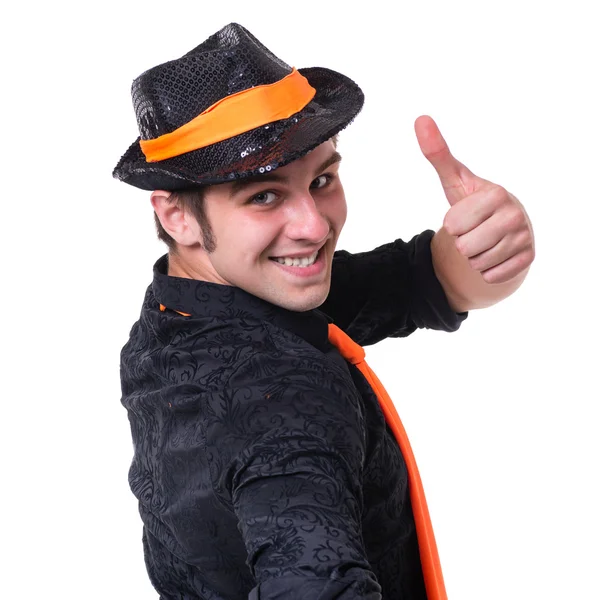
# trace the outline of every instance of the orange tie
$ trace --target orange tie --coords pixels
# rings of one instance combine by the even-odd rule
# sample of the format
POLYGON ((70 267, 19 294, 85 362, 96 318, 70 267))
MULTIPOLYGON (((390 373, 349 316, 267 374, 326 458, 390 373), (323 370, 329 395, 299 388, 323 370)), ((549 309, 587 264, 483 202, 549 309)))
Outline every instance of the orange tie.
POLYGON ((329 340, 339 351, 341 355, 359 369, 371 386, 377 397, 388 425, 393 432, 407 466, 410 496, 415 522, 422 568, 427 596, 428 600, 447 600, 446 592, 436 543, 422 483, 416 462, 405 430, 398 414, 387 392, 375 374, 365 362, 365 350, 334 324, 329 324, 329 340))

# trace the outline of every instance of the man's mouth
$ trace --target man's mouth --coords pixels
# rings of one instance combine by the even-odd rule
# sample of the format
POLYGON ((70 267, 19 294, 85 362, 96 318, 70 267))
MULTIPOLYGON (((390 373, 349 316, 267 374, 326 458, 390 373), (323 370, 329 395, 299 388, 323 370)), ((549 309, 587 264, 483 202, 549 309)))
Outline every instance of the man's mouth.
POLYGON ((313 265, 317 258, 320 251, 317 251, 312 254, 307 256, 299 257, 273 257, 270 259, 287 266, 300 267, 307 267, 313 265))

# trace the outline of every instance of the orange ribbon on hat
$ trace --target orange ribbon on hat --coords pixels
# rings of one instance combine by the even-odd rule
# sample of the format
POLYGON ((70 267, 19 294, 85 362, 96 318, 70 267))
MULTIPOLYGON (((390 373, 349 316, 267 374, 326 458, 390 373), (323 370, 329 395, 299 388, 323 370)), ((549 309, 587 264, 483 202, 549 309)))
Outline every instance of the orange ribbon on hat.
POLYGON ((447 600, 447 596, 436 543, 422 483, 414 455, 405 430, 399 416, 389 395, 375 374, 366 363, 364 349, 334 324, 329 324, 329 340, 338 350, 343 357, 358 368, 371 386, 377 397, 386 421, 397 441, 404 459, 407 466, 410 498, 414 516, 420 556, 426 591, 428 600, 447 600))
POLYGON ((272 84, 258 86, 232 94, 216 102, 192 120, 170 133, 148 140, 140 140, 140 147, 148 162, 156 162, 177 156, 230 138, 258 127, 289 117, 303 109, 312 99, 316 92, 305 77, 294 68, 291 73, 279 81, 272 84))

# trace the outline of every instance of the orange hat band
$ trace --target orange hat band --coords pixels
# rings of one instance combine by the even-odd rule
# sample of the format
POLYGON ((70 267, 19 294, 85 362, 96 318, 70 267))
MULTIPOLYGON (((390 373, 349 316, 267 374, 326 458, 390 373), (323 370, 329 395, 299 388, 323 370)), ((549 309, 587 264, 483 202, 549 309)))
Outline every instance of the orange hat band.
POLYGON ((292 116, 306 106, 312 99, 316 92, 305 77, 294 68, 291 73, 279 81, 272 84, 254 87, 231 95, 218 101, 192 120, 172 132, 151 140, 140 140, 140 145, 147 162, 155 162, 174 157, 230 138, 266 124, 292 116))

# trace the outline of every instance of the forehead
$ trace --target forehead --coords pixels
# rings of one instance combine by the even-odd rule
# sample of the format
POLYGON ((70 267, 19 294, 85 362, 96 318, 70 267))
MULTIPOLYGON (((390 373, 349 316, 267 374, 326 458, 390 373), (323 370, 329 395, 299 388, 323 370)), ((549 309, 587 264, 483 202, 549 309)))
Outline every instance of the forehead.
POLYGON ((227 191, 234 195, 245 188, 255 184, 277 181, 282 182, 287 182, 294 177, 303 176, 315 177, 323 171, 334 164, 340 162, 341 158, 340 154, 336 151, 333 142, 329 141, 322 144, 302 157, 284 166, 264 174, 241 179, 237 181, 217 186, 223 190, 227 189, 227 191))

